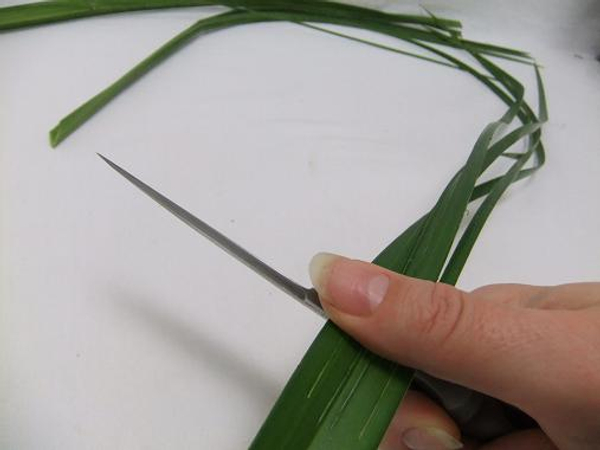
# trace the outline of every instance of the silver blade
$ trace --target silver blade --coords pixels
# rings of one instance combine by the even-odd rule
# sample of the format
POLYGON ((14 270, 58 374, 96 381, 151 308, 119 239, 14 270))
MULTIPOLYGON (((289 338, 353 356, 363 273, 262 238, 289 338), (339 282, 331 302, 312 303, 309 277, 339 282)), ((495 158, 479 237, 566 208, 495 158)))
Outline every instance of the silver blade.
MULTIPOLYGON (((98 154, 106 163, 155 201, 188 225, 270 282, 321 316, 326 318, 321 306, 317 292, 313 289, 308 289, 294 282, 281 274, 254 256, 218 231, 162 195, 102 155, 98 154)), ((445 381, 435 379, 430 376, 417 371, 414 375, 426 391, 439 399, 459 425, 468 424, 477 413, 481 416, 482 394, 445 381)), ((493 411, 503 411, 496 404, 493 411)), ((483 414, 484 419, 489 419, 488 414, 483 414)))
POLYGON ((316 291, 302 286, 294 282, 266 264, 214 228, 170 200, 107 158, 98 153, 101 158, 112 168, 160 205, 226 252, 240 261, 267 280, 321 316, 326 317, 324 313, 316 291))

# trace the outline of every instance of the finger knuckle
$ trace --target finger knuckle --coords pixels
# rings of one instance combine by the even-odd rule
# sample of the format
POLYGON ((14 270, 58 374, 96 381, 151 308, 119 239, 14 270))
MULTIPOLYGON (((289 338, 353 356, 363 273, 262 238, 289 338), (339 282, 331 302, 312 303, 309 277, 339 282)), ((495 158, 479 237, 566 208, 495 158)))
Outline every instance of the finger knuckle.
POLYGON ((417 310, 416 319, 413 323, 418 334, 427 335, 429 340, 437 344, 441 344, 446 341, 459 332, 465 313, 465 294, 452 286, 442 283, 432 283, 429 295, 425 296, 420 302, 416 303, 417 310))

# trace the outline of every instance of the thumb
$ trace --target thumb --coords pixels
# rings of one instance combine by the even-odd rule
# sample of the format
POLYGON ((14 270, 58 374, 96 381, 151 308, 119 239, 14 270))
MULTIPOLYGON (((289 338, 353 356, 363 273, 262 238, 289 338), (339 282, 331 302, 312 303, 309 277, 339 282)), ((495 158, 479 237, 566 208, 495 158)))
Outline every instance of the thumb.
POLYGON ((553 342, 551 330, 544 330, 545 322, 535 317, 536 310, 511 306, 501 302, 487 301, 475 293, 469 294, 451 286, 407 277, 367 263, 327 254, 319 254, 311 261, 311 277, 329 317, 339 326, 369 349, 387 358, 430 374, 474 389, 513 404, 526 411, 537 396, 530 380, 539 380, 543 368, 538 357, 548 351, 546 342, 553 342))

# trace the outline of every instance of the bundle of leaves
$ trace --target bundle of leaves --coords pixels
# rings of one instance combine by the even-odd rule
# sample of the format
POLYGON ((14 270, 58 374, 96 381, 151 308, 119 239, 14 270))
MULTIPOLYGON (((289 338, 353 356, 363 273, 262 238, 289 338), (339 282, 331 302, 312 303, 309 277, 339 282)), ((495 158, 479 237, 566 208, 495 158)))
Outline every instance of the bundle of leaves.
MULTIPOLYGON (((289 22, 400 54, 447 66, 475 77, 507 106, 506 114, 486 126, 477 139, 464 164, 449 182, 431 209, 415 222, 378 255, 374 263, 397 272, 424 279, 455 284, 484 225, 499 199, 511 184, 534 173, 544 162, 544 150, 541 140, 541 126, 548 118, 541 76, 534 60, 526 52, 462 38, 460 22, 437 17, 429 13, 418 15, 392 13, 335 2, 314 0, 144 0, 58 0, 0 8, 0 30, 8 30, 88 17, 139 10, 197 6, 224 6, 224 12, 199 20, 166 43, 105 89, 62 119, 50 133, 50 143, 55 147, 114 98, 175 52, 201 35, 241 25, 279 21, 289 22), (504 59, 531 65, 536 75, 539 103, 536 114, 524 99, 524 86, 500 66, 498 61, 504 59), (402 41, 414 50, 401 49, 350 35, 350 29, 362 29, 402 41), (512 161, 505 173, 489 178, 487 171, 498 158, 508 158, 512 161), (477 205, 466 227, 460 227, 467 207, 472 202, 477 205), (510 150, 521 141, 526 141, 519 151, 510 150)), ((328 321, 298 366, 251 445, 252 449, 375 449, 412 380, 413 371, 385 360, 367 351, 328 321)))

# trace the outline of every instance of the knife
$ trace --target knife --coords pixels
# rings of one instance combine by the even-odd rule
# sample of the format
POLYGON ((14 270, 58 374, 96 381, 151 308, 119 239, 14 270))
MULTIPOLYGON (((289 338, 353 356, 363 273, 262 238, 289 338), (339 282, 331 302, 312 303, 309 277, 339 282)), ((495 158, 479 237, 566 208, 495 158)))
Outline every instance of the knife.
MULTIPOLYGON (((479 392, 444 380, 438 379, 420 371, 415 371, 414 380, 418 388, 442 406, 455 421, 460 428, 462 433, 482 441, 487 441, 514 431, 537 427, 536 422, 525 413, 513 406, 479 392)), ((98 152, 99 157, 117 172, 168 211, 216 245, 296 300, 317 314, 326 319, 317 291, 313 288, 305 288, 269 266, 223 234, 155 190, 98 152)))

